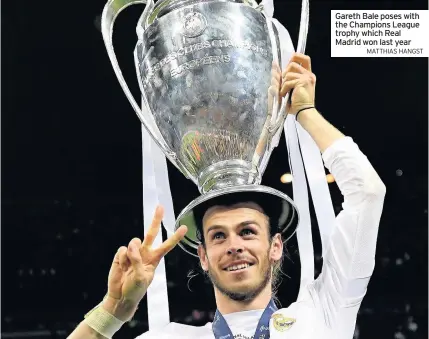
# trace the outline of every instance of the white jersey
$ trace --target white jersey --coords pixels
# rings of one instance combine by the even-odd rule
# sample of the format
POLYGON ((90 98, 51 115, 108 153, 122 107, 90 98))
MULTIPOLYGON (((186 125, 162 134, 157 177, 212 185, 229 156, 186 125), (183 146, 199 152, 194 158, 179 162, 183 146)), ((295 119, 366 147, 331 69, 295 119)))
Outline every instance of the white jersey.
MULTIPOLYGON (((293 303, 289 307, 280 309, 273 314, 270 321, 270 339, 286 338, 291 339, 352 339, 353 337, 358 310, 365 295, 368 283, 374 269, 376 245, 379 223, 383 207, 385 187, 366 157, 359 149, 350 137, 346 137, 335 142, 322 155, 325 165, 333 175, 344 197, 343 209, 336 218, 336 224, 331 237, 329 249, 324 258, 322 271, 318 278, 306 286, 305 290, 300 299, 293 303)), ((161 330, 150 330, 137 338, 141 339, 193 338, 214 339, 210 323, 201 327, 171 323, 161 330)), ((263 310, 256 310, 229 314, 224 317, 236 339, 251 339, 263 310)))

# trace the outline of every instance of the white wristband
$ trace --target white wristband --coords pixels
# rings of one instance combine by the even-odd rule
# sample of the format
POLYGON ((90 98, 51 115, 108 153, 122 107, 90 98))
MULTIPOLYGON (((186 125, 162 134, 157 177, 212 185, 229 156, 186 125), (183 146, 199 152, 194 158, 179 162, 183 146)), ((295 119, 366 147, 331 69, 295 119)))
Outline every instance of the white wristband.
POLYGON ((125 322, 118 319, 104 309, 100 304, 91 311, 85 316, 84 322, 93 329, 105 337, 111 339, 114 334, 120 329, 125 322))

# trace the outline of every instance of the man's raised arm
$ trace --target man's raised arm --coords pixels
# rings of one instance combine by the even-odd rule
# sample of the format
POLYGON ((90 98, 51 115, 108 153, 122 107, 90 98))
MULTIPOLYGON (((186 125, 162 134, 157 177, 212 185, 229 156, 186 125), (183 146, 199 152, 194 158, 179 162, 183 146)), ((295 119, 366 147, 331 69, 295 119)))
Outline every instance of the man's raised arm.
POLYGON ((325 322, 338 338, 352 338, 358 310, 365 294, 368 283, 374 269, 377 236, 386 190, 385 186, 368 160, 351 138, 345 136, 322 117, 314 107, 315 76, 311 71, 310 57, 295 53, 283 76, 284 82, 282 95, 293 89, 290 111, 293 115, 299 112, 297 120, 310 135, 316 143, 321 151, 325 165, 333 175, 344 198, 343 209, 336 218, 336 223, 329 241, 328 250, 324 258, 322 272, 316 281, 308 287, 312 290, 313 300, 325 322))
POLYGON ((164 256, 177 245, 187 232, 186 226, 180 226, 173 235, 157 248, 152 248, 152 244, 159 231, 163 215, 163 209, 160 205, 156 210, 154 218, 143 242, 137 238, 132 239, 127 247, 120 247, 115 256, 109 273, 108 282, 108 292, 102 303, 89 312, 75 330, 69 335, 68 339, 97 339, 112 338, 113 334, 120 329, 123 324, 131 319, 136 311, 139 303, 146 293, 147 289, 152 281, 154 277, 155 270, 163 256, 164 256))
MULTIPOLYGON (((352 338, 360 305, 365 295, 369 281, 374 269, 377 238, 386 190, 385 186, 368 160, 351 138, 345 136, 335 141, 323 151, 323 158, 325 165, 333 175, 344 198, 343 209, 336 218, 336 223, 329 241, 328 250, 324 258, 322 272, 314 284, 314 289, 317 295, 320 308, 323 312, 325 321, 329 327, 334 328, 339 338, 352 338)), ((307 121, 312 128, 319 124, 318 117, 316 113, 313 117, 303 115, 300 119, 305 127, 307 121)), ((322 138, 322 143, 329 142, 326 138, 322 138)), ((326 125, 326 131, 331 128, 326 125)))

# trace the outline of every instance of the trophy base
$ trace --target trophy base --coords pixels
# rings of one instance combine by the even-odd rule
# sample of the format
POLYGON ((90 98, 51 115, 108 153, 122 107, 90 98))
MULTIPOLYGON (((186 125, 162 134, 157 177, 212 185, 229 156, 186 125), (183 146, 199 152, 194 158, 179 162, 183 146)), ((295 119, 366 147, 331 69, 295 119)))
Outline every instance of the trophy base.
POLYGON ((236 198, 243 202, 250 201, 259 204, 270 219, 271 234, 280 233, 284 242, 287 242, 294 234, 297 228, 299 221, 299 216, 297 208, 292 199, 282 192, 266 186, 258 185, 240 185, 216 189, 200 196, 189 204, 180 214, 176 220, 175 231, 181 225, 185 225, 189 228, 187 233, 179 245, 183 250, 192 255, 198 257, 197 250, 201 242, 199 234, 202 226, 202 215, 208 206, 223 204, 231 197, 236 198))
POLYGON ((243 160, 225 160, 212 164, 202 171, 198 177, 198 186, 199 190, 203 195, 210 191, 223 189, 229 187, 233 187, 252 184, 260 184, 261 178, 256 168, 252 167, 251 163, 243 160))

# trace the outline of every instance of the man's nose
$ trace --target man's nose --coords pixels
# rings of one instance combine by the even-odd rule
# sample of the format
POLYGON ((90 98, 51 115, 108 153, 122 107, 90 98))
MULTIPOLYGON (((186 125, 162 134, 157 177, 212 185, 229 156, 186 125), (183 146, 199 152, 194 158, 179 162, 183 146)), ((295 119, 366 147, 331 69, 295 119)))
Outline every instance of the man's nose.
POLYGON ((237 248, 233 247, 233 248, 228 249, 227 253, 230 255, 235 254, 243 253, 243 249, 241 248, 237 248))
POLYGON ((235 239, 235 236, 233 240, 232 238, 227 251, 228 256, 229 255, 243 253, 243 246, 240 240, 242 239, 235 239))

